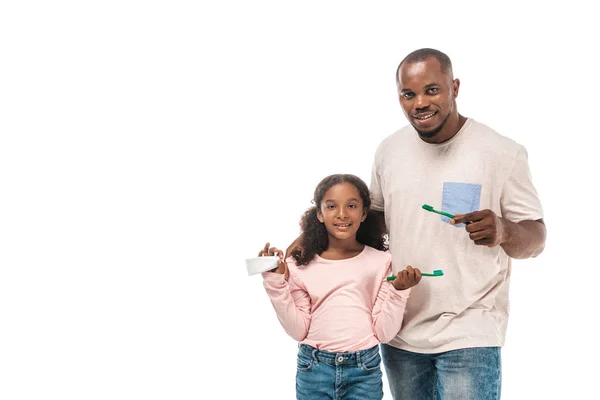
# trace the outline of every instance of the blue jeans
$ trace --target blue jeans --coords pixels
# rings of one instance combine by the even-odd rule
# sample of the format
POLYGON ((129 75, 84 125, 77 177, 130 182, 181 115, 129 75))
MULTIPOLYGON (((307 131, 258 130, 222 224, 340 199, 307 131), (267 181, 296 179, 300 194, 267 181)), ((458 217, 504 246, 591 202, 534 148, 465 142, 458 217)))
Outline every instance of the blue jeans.
POLYGON ((382 356, 392 395, 394 400, 499 400, 501 392, 501 347, 485 347, 458 349, 441 353, 425 354, 411 352, 395 348, 382 343, 382 356))
POLYGON ((323 351, 300 343, 297 362, 296 386, 297 400, 343 399, 354 400, 381 400, 383 396, 382 372, 380 367, 381 361, 378 345, 366 350, 354 352, 334 353, 323 351))

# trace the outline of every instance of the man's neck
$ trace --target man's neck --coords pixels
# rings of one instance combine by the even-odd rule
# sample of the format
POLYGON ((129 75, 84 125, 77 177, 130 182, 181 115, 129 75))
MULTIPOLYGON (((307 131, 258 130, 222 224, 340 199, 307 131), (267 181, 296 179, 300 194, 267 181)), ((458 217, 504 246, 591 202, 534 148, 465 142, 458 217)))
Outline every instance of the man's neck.
POLYGON ((465 123, 468 118, 463 116, 460 114, 455 115, 457 116, 452 116, 447 120, 445 125, 441 131, 436 135, 432 138, 428 139, 421 137, 421 139, 428 143, 436 144, 440 144, 445 142, 451 139, 461 130, 465 123))

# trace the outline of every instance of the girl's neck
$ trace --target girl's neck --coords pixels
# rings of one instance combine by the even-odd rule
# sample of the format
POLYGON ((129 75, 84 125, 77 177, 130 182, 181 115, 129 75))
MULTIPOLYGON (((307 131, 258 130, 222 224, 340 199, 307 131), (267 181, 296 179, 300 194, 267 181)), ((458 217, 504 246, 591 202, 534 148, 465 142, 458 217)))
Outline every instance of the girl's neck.
POLYGON ((364 249, 365 245, 362 244, 355 240, 350 242, 333 240, 330 237, 328 247, 320 256, 325 259, 334 260, 341 260, 351 258, 356 256, 361 253, 364 249))

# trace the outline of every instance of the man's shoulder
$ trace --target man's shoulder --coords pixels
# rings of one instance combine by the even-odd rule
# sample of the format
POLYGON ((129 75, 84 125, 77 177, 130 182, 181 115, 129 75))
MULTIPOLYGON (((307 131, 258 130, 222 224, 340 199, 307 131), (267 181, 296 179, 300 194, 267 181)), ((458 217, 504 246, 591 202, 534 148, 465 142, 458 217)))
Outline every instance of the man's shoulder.
POLYGON ((379 145, 376 151, 376 154, 382 154, 386 149, 397 148, 398 144, 404 144, 413 139, 416 134, 414 128, 410 125, 406 125, 384 138, 379 145))
POLYGON ((411 139, 416 133, 414 129, 411 125, 405 125, 393 133, 389 135, 385 138, 383 139, 382 144, 386 142, 393 141, 398 141, 411 139))
POLYGON ((485 124, 470 118, 469 119, 470 124, 468 128, 473 134, 471 137, 477 138, 486 143, 489 147, 498 149, 501 148, 511 151, 517 151, 523 146, 509 137, 502 134, 485 124))

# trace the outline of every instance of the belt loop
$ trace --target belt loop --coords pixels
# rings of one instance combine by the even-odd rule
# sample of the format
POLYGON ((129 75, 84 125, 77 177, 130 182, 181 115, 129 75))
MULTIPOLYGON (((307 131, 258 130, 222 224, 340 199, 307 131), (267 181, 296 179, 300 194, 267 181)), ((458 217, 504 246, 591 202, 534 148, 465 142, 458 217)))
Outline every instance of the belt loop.
POLYGON ((360 366, 361 366, 361 351, 357 351, 356 353, 357 365, 360 366))
POLYGON ((317 365, 319 361, 316 354, 318 351, 318 349, 314 348, 312 352, 312 357, 316 364, 317 362, 317 365))

